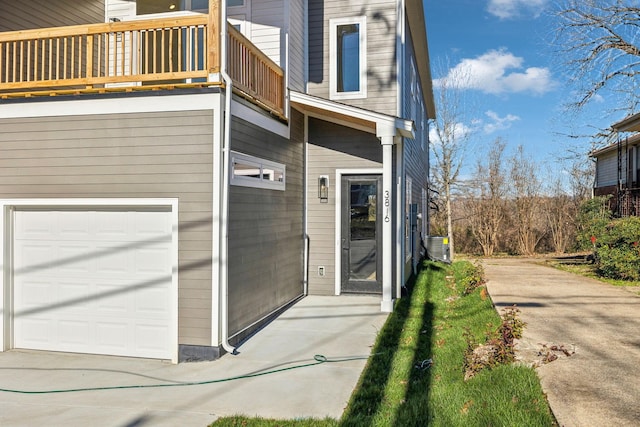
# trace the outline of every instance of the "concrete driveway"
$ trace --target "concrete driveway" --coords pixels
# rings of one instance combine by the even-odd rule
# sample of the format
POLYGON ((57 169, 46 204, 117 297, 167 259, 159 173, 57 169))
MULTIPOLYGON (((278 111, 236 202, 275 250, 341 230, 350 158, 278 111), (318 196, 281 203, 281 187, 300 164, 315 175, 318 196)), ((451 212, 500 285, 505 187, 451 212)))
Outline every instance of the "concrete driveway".
POLYGON ((561 426, 640 426, 640 296, 629 291, 542 265, 540 260, 509 258, 484 260, 488 291, 498 309, 516 304, 521 311, 521 319, 527 323, 524 334, 517 347, 519 356, 528 362, 541 365, 536 369, 552 409, 561 426), (543 362, 544 357, 557 359, 548 363, 543 362), (572 355, 567 356, 563 349, 572 355))
POLYGON ((241 414, 271 418, 324 417, 340 417, 360 376, 378 333, 388 316, 380 311, 380 297, 358 296, 325 297, 309 296, 300 301, 239 348, 239 356, 227 355, 214 362, 174 364, 154 360, 14 350, 0 354, 0 390, 47 391, 78 389, 85 390, 61 393, 28 394, 0 391, 0 426, 93 426, 125 427, 160 426, 206 426, 220 416, 241 414), (319 363, 313 358, 317 353, 328 357, 331 362, 319 363), (220 382, 214 381, 255 374, 261 375, 220 382), (113 388, 113 387, 172 385, 147 388, 113 388), (188 383, 209 381, 213 383, 197 385, 183 385, 188 383), (92 388, 109 388, 100 390, 86 390, 92 388))

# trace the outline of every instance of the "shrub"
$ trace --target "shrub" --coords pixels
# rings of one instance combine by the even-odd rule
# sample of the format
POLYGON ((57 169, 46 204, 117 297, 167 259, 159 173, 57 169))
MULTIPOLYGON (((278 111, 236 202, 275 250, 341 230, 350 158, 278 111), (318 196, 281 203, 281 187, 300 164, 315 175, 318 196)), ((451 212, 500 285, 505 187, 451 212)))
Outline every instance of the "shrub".
POLYGON ((515 359, 515 339, 521 339, 525 324, 518 316, 519 310, 515 306, 503 308, 502 323, 496 331, 489 329, 486 334, 486 342, 483 344, 476 342, 471 332, 468 328, 464 334, 467 345, 464 355, 464 362, 463 367, 465 376, 465 380, 472 378, 480 371, 484 369, 491 369, 497 366, 512 363, 515 359))
POLYGON ((468 295, 472 293, 475 289, 479 287, 485 283, 484 274, 484 269, 480 263, 471 264, 473 263, 466 263, 464 267, 460 274, 459 284, 462 289, 462 295, 468 295))
POLYGON ((602 276, 615 279, 640 281, 640 218, 636 217, 630 217, 611 221, 597 238, 596 245, 597 245, 596 254, 598 273, 602 276))
POLYGON ((611 212, 609 208, 609 202, 610 196, 600 196, 584 201, 581 205, 576 219, 577 225, 576 250, 589 250, 593 249, 593 245, 591 241, 592 236, 600 239, 605 235, 607 227, 611 221, 611 212))

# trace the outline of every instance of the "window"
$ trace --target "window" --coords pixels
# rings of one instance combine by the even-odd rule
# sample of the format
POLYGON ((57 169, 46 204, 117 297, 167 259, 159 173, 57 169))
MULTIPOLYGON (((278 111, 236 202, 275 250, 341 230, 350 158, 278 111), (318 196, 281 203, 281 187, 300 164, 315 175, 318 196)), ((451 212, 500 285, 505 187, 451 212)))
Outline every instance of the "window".
POLYGON ((241 7, 245 5, 245 1, 243 0, 227 0, 227 7, 241 7))
POLYGON ((366 17, 359 17, 334 19, 330 20, 330 99, 366 98, 366 17))
POLYGON ((232 151, 231 158, 230 184, 240 186, 269 189, 285 191, 285 165, 232 151))
POLYGON ((209 0, 137 0, 136 3, 137 15, 141 15, 161 13, 185 11, 193 11, 197 10, 199 11, 208 10, 209 6, 209 0))
POLYGON ((406 259, 410 258, 412 254, 412 243, 410 218, 412 199, 412 178, 407 176, 406 178, 405 191, 405 253, 406 259))
POLYGON ((427 227, 429 215, 428 208, 428 193, 427 189, 423 188, 421 193, 422 221, 421 220, 422 225, 421 229, 422 233, 422 238, 425 239, 427 235, 427 227))
POLYGON ((427 150, 427 133, 428 131, 425 120, 426 114, 425 107, 423 102, 421 102, 421 115, 420 119, 421 127, 421 136, 420 134, 422 148, 424 152, 425 151, 427 150))

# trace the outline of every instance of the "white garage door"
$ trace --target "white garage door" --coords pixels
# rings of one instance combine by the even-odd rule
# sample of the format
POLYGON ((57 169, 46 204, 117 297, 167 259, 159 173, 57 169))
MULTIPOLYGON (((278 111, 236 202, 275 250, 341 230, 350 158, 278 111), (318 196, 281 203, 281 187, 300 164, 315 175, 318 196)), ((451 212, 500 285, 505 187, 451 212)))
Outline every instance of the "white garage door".
POLYGON ((173 308, 171 212, 138 211, 49 211, 27 210, 15 212, 14 223, 14 347, 17 348, 171 359, 174 352, 175 330, 173 308))

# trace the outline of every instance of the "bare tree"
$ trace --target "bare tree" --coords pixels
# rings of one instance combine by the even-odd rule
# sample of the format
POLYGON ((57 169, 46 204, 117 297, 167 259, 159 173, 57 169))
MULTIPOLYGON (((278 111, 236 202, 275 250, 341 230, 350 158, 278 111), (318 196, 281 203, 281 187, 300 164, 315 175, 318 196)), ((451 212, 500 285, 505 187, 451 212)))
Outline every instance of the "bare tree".
POLYGON ((473 235, 482 249, 484 256, 492 256, 498 247, 500 230, 505 217, 506 179, 503 167, 503 155, 506 144, 498 138, 490 148, 486 166, 478 161, 476 172, 476 192, 467 198, 466 208, 469 215, 469 226, 473 235))
POLYGON ((561 177, 556 177, 548 191, 550 195, 542 200, 541 206, 550 235, 550 239, 553 250, 557 253, 564 253, 575 236, 575 230, 576 206, 570 195, 566 192, 564 183, 561 177))
POLYGON ((436 80, 434 85, 436 108, 438 113, 434 123, 433 129, 435 133, 430 139, 430 146, 434 161, 431 168, 432 182, 438 188, 444 211, 451 258, 454 258, 452 198, 454 188, 458 182, 467 143, 470 136, 470 129, 464 124, 464 120, 469 111, 464 101, 464 88, 469 77, 469 73, 453 67, 445 77, 436 80))
POLYGON ((545 234, 543 221, 541 221, 540 200, 542 185, 538 175, 538 165, 529 157, 525 155, 524 148, 520 145, 515 153, 510 159, 510 183, 512 202, 514 207, 512 219, 514 223, 517 241, 516 248, 519 253, 526 255, 534 255, 537 245, 545 234))
POLYGON ((577 99, 570 104, 579 110, 603 90, 614 91, 619 100, 618 105, 628 113, 635 111, 638 102, 636 77, 640 72, 640 40, 637 36, 640 29, 640 9, 636 0, 558 0, 553 13, 557 19, 557 28, 554 42, 563 58, 564 69, 577 90, 577 99))

